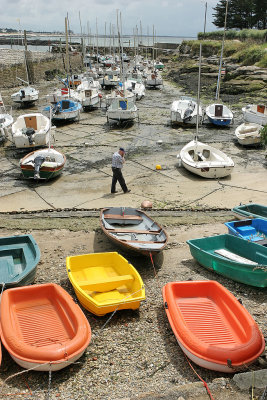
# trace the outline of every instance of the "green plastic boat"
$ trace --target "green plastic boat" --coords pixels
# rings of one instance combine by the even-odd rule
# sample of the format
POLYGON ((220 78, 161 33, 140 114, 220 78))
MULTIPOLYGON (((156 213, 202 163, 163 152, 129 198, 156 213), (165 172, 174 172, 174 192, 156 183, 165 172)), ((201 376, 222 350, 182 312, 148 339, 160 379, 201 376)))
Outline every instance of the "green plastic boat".
POLYGON ((40 259, 40 251, 38 246, 32 235, 17 235, 19 236, 0 237, 0 285, 4 285, 8 288, 27 285, 33 282, 36 274, 37 265, 40 259))
POLYGON ((232 211, 236 214, 250 218, 257 218, 266 219, 267 221, 267 206, 262 205, 255 203, 249 203, 249 204, 237 206, 232 209, 232 211))
POLYGON ((235 281, 262 288, 267 287, 267 248, 260 245, 229 234, 228 234, 196 239, 186 241, 189 245, 192 256, 204 267, 235 281))

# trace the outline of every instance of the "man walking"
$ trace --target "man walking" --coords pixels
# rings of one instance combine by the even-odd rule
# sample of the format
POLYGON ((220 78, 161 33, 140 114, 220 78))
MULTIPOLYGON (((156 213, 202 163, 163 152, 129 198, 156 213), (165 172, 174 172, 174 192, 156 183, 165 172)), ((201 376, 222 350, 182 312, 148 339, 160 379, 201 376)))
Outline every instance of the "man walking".
POLYGON ((113 154, 112 161, 112 167, 113 175, 111 189, 111 193, 116 193, 116 184, 118 180, 119 182, 121 187, 124 193, 129 193, 130 191, 128 189, 123 176, 122 173, 122 168, 125 161, 124 157, 125 153, 125 152, 124 148, 119 148, 119 150, 113 154))

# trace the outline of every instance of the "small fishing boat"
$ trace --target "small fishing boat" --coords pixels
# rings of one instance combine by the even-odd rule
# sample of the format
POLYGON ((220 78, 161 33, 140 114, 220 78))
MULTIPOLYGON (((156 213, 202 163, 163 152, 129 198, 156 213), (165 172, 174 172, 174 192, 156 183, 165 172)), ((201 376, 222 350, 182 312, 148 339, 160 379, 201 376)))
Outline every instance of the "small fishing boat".
POLYGON ((138 119, 138 110, 136 105, 135 102, 134 96, 129 98, 125 97, 125 94, 123 97, 119 96, 113 98, 110 105, 107 110, 106 117, 107 115, 107 121, 110 122, 117 121, 115 122, 119 122, 134 121, 137 117, 138 119))
POLYGON ((221 151, 213 147, 206 144, 202 143, 197 140, 193 140, 183 147, 180 152, 177 158, 181 159, 182 165, 189 171, 195 174, 205 178, 213 179, 225 177, 231 174, 234 167, 234 163, 231 158, 221 151))
POLYGON ((251 219, 254 218, 259 218, 267 220, 267 206, 255 203, 251 203, 244 205, 240 204, 240 205, 233 208, 232 210, 240 219, 240 215, 243 219, 244 216, 251 219))
POLYGON ((0 237, 0 285, 4 285, 6 287, 11 287, 27 285, 33 282, 35 277, 37 268, 40 258, 40 251, 38 246, 32 235, 28 234, 29 235, 20 235, 4 237, 0 237))
POLYGON ((197 107, 197 103, 190 97, 184 96, 180 96, 182 97, 178 100, 173 101, 172 105, 171 106, 171 123, 174 124, 183 124, 196 125, 197 115, 198 113, 199 123, 203 122, 202 121, 202 110, 201 106, 197 107))
POLYGON ((66 291, 58 285, 53 283, 49 283, 10 289, 3 292, 0 309, 1 311, 1 320, 0 331, 2 343, 16 363, 22 367, 28 369, 32 369, 40 371, 56 371, 66 367, 80 358, 89 344, 91 339, 91 331, 90 326, 85 316, 80 308, 66 291))
POLYGON ((121 99, 123 98, 130 99, 130 101, 134 101, 135 99, 135 94, 132 92, 126 89, 125 92, 121 87, 120 89, 116 89, 111 91, 110 93, 105 96, 105 99, 106 107, 109 107, 115 98, 122 100, 121 99))
POLYGON ((212 370, 229 373, 234 373, 247 367, 256 360, 263 353, 265 346, 264 338, 258 326, 250 314, 228 290, 216 281, 185 281, 181 282, 169 282, 162 288, 165 311, 171 327, 179 345, 188 358, 200 366, 212 370))
POLYGON ((50 122, 48 117, 40 113, 32 113, 30 114, 24 114, 19 116, 16 121, 12 126, 12 139, 14 143, 16 148, 33 148, 47 145, 49 141, 49 136, 50 122))
POLYGON ((239 143, 240 144, 244 146, 255 145, 259 145, 261 142, 260 129, 261 131, 262 126, 258 124, 254 123, 243 123, 237 127, 235 131, 235 135, 239 143))
POLYGON ((61 174, 66 162, 66 158, 64 154, 52 148, 47 148, 49 149, 44 149, 35 151, 28 154, 20 160, 20 166, 22 173, 25 178, 29 178, 45 180, 52 179, 61 174))
POLYGON ((81 103, 82 107, 86 109, 87 108, 91 108, 99 106, 102 95, 99 90, 98 88, 94 87, 90 81, 91 80, 85 79, 84 78, 81 83, 77 88, 77 89, 72 95, 73 99, 80 103, 81 103))
POLYGON ((267 247, 267 220, 259 218, 251 219, 226 222, 225 224, 228 229, 228 233, 242 238, 249 241, 254 242, 267 247))
POLYGON ((158 72, 157 70, 151 72, 150 71, 146 73, 146 77, 144 83, 145 81, 145 86, 148 88, 158 88, 163 85, 163 81, 161 76, 158 72))
POLYGON ((29 86, 21 88, 18 92, 17 92, 11 95, 11 99, 16 103, 18 103, 22 105, 27 105, 37 101, 39 97, 39 91, 32 87, 29 86))
POLYGON ((145 85, 143 84, 141 79, 130 77, 128 77, 125 81, 125 89, 131 92, 135 95, 136 100, 141 100, 145 95, 145 85))
POLYGON ((96 315, 101 316, 116 310, 127 309, 138 309, 141 301, 145 299, 145 291, 143 282, 137 270, 123 257, 115 252, 110 252, 106 253, 99 253, 89 254, 67 257, 66 261, 68 276, 78 298, 83 307, 96 315))
POLYGON ((217 104, 212 104, 207 107, 205 112, 208 118, 209 122, 217 126, 228 126, 233 120, 233 114, 229 108, 227 106, 220 103, 215 103, 217 104))
POLYGON ((117 75, 113 74, 107 75, 109 74, 104 74, 104 76, 103 77, 99 79, 99 83, 101 84, 102 88, 106 89, 113 88, 119 85, 120 79, 121 78, 117 75))
POLYGON ((247 241, 236 236, 226 234, 224 235, 220 235, 189 240, 187 242, 190 248, 190 251, 193 257, 197 260, 199 264, 206 268, 235 281, 258 287, 267 287, 267 248, 253 242, 247 241))
POLYGON ((10 129, 13 122, 13 118, 11 114, 8 114, 6 109, 2 98, 1 93, 0 94, 0 137, 2 136, 3 139, 7 139, 9 135, 10 129))
MULTIPOLYGON (((82 110, 82 106, 81 104, 70 99, 66 99, 56 102, 58 103, 53 104, 52 111, 52 120, 57 121, 72 121, 76 119, 79 119, 81 108, 82 110)), ((48 106, 43 110, 46 112, 50 112, 50 106, 48 106)))
POLYGON ((258 105, 251 104, 242 108, 243 115, 245 121, 258 124, 261 125, 266 125, 267 123, 267 108, 263 105, 258 104, 258 105))
POLYGON ((168 238, 167 234, 163 228, 145 213, 142 211, 134 208, 126 207, 113 207, 102 209, 100 215, 100 221, 101 227, 105 235, 113 242, 124 250, 129 250, 146 255, 155 254, 161 252, 167 244, 168 238))

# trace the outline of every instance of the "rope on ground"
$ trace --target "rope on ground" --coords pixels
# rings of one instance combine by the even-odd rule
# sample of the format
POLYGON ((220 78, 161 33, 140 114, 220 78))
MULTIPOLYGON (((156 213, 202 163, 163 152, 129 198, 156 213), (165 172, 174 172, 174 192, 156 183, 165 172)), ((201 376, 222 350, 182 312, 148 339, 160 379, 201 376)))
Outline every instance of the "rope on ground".
POLYGON ((173 180, 177 182, 178 181, 177 178, 175 178, 163 173, 163 172, 158 171, 160 170, 155 170, 152 168, 142 164, 143 163, 138 162, 135 160, 128 160, 139 165, 158 174, 168 177, 168 178, 173 180))
POLYGON ((251 188, 243 187, 235 185, 232 185, 221 182, 218 179, 218 182, 220 185, 229 187, 234 188, 245 190, 253 191, 254 192, 267 193, 267 191, 260 190, 251 188))
POLYGON ((185 353, 184 354, 185 356, 188 362, 188 363, 193 371, 201 381, 203 384, 211 400, 215 400, 211 393, 210 389, 209 389, 208 385, 195 370, 189 360, 185 353))

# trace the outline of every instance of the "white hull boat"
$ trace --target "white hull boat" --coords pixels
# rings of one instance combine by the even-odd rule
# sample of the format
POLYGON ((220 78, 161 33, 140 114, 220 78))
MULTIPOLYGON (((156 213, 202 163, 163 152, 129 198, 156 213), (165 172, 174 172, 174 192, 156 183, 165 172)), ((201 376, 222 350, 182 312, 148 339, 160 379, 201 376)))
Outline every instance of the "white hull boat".
POLYGON ((51 179, 59 175, 62 171, 64 167, 66 160, 65 155, 52 148, 37 150, 28 154, 20 160, 20 167, 23 174, 25 178, 29 178, 45 180, 51 179))
POLYGON ((193 140, 183 147, 179 154, 178 158, 180 158, 183 166, 189 171, 193 173, 202 177, 212 179, 221 178, 230 175, 234 167, 234 163, 231 158, 221 151, 215 148, 208 145, 195 140, 193 140))
MULTIPOLYGON (((81 104, 70 99, 66 99, 58 102, 53 105, 52 112, 52 120, 57 121, 72 121, 76 119, 79 119, 82 106, 81 104)), ((44 109, 45 112, 50 113, 50 106, 49 106, 44 109)))
POLYGON ((197 115, 198 113, 199 123, 203 122, 202 121, 202 109, 199 105, 199 109, 197 106, 197 104, 192 98, 184 96, 183 96, 179 99, 181 100, 176 100, 172 103, 171 110, 171 123, 173 124, 177 123, 178 124, 183 124, 196 125, 197 119, 197 115), (197 108, 198 108, 198 112, 197 113, 197 108))
POLYGON ((99 79, 99 81, 100 85, 104 88, 112 88, 117 87, 120 81, 119 77, 116 75, 109 75, 111 76, 105 75, 104 77, 99 79))
POLYGON ((28 86, 19 90, 19 91, 11 95, 12 100, 16 103, 23 104, 29 104, 34 102, 38 100, 39 95, 39 91, 32 87, 28 86))
POLYGON ((125 87, 135 95, 136 100, 141 100, 145 95, 145 86, 140 79, 130 78, 129 76, 125 82, 125 87))
POLYGON ((109 107, 114 99, 116 98, 120 99, 124 98, 129 99, 133 101, 135 100, 135 94, 129 91, 130 90, 125 90, 125 95, 123 90, 115 89, 117 90, 113 90, 110 94, 107 94, 105 98, 106 106, 109 107))
POLYGON ((207 107, 205 112, 208 118, 209 122, 217 126, 226 126, 230 124, 232 122, 233 118, 233 114, 230 109, 226 106, 222 104, 218 103, 214 104, 212 104, 207 107))
POLYGON ((95 107, 99 105, 101 100, 102 96, 98 89, 94 86, 92 86, 90 81, 84 79, 81 84, 77 87, 77 89, 72 95, 73 99, 79 102, 84 108, 95 107))
POLYGON ((247 123, 249 122, 241 124, 237 127, 235 131, 235 135, 237 139, 240 144, 245 146, 248 145, 257 145, 261 143, 260 131, 262 127, 261 125, 254 123, 247 123))
POLYGON ((244 116, 244 120, 248 122, 254 123, 262 125, 266 125, 267 123, 267 107, 260 105, 246 105, 248 106, 242 108, 242 111, 244 116))
POLYGON ((50 123, 49 119, 44 115, 40 113, 33 113, 31 114, 25 114, 18 117, 16 121, 12 126, 12 139, 17 149, 18 148, 33 148, 41 146, 46 146, 49 141, 49 135, 50 123))
POLYGON ((107 111, 107 118, 108 122, 111 121, 123 122, 126 121, 134 121, 138 116, 138 110, 133 100, 122 97, 118 98, 116 97, 111 103, 107 111))
POLYGON ((163 85, 163 81, 160 75, 156 73, 148 73, 145 79, 145 86, 148 88, 157 88, 163 85))

